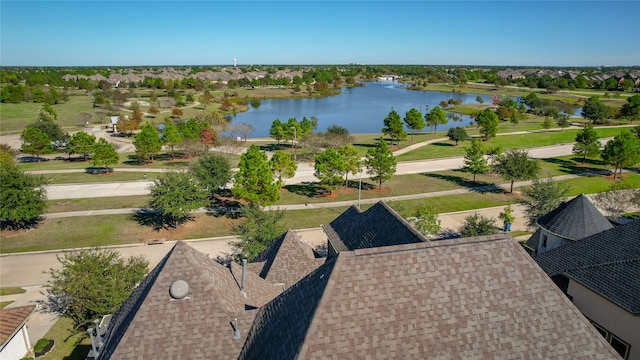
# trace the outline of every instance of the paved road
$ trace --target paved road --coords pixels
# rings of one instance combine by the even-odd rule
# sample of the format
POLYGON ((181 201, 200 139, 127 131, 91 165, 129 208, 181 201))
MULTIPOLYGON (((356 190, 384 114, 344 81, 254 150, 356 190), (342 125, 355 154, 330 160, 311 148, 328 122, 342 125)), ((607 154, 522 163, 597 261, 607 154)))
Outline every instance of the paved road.
MULTIPOLYGON (((111 197, 122 196, 145 195, 149 194, 149 186, 153 182, 140 180, 142 181, 102 183, 50 185, 46 187, 48 199, 53 200, 62 199, 111 197)), ((463 164, 463 156, 438 159, 403 162, 397 164, 397 175, 433 172, 461 168, 463 164)), ((563 144, 530 149, 529 153, 532 158, 547 158, 568 155, 572 154, 573 144, 563 144)), ((285 180, 285 184, 296 184, 306 182, 314 182, 319 180, 314 175, 313 165, 309 163, 299 163, 295 177, 285 180)), ((361 177, 368 178, 369 174, 365 170, 361 177)), ((603 144, 609 139, 602 139, 603 144)))

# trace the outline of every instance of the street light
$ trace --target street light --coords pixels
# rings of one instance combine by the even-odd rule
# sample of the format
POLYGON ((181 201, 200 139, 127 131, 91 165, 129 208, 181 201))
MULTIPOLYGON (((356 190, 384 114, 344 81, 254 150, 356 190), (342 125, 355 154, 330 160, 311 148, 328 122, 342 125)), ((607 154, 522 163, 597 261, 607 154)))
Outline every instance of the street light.
POLYGON ((298 160, 297 159, 296 153, 297 145, 296 147, 297 141, 297 128, 293 126, 292 125, 292 129, 294 130, 294 161, 298 160))

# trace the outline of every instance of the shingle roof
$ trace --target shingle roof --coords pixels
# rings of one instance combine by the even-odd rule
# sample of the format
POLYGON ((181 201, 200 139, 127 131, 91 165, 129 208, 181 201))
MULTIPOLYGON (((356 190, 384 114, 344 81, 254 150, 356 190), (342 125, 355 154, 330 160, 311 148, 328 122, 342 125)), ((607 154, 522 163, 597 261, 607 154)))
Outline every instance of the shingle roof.
POLYGON ((531 255, 544 271, 551 277, 564 274, 583 284, 627 310, 635 314, 640 314, 640 273, 640 221, 634 221, 582 239, 576 242, 559 247, 540 254, 531 255), (630 298, 627 294, 627 289, 631 290, 636 289, 635 296, 630 298))
POLYGON ((35 310, 35 305, 26 305, 28 306, 23 306, 0 309, 0 348, 4 346, 5 344, 19 328, 28 318, 31 313, 35 310))
POLYGON ((112 318, 105 336, 105 344, 100 351, 100 359, 149 359, 168 358, 203 359, 229 359, 237 357, 258 308, 277 296, 281 289, 250 273, 246 272, 246 298, 240 291, 242 267, 234 263, 226 267, 215 262, 183 242, 177 242, 175 246, 150 273, 112 318), (170 287, 176 280, 185 280, 189 286, 188 295, 182 299, 173 299, 169 292, 170 287), (233 327, 236 318, 242 339, 235 340, 233 327))
POLYGON ((591 325, 513 239, 508 234, 481 237, 427 242, 341 252, 281 295, 260 309, 240 355, 241 359, 407 358, 516 359, 582 358, 617 359, 617 355, 591 325))
POLYGON ((604 217, 584 194, 582 194, 569 201, 565 202, 549 213, 541 217, 537 221, 538 225, 549 232, 570 240, 576 240, 613 228, 613 225, 604 217))
POLYGON ((407 222, 385 203, 380 201, 362 213, 357 207, 352 206, 344 212, 329 224, 321 226, 328 237, 329 242, 339 251, 345 251, 368 248, 396 245, 429 241, 417 231, 407 222))
MULTIPOLYGON (((289 287, 317 268, 324 263, 326 259, 317 256, 311 247, 298 238, 296 234, 290 229, 272 244, 256 258, 257 263, 262 264, 258 273, 260 277, 274 284, 282 284, 286 287, 289 287)), ((260 265, 255 264, 254 270, 260 265)))

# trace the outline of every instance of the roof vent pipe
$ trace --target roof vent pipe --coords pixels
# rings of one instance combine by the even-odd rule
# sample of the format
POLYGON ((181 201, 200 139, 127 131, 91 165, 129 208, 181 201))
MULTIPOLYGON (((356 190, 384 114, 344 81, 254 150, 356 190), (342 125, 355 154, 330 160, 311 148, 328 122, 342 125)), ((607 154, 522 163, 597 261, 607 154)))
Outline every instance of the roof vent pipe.
POLYGON ((246 259, 242 259, 242 269, 241 288, 241 293, 246 297, 245 279, 246 273, 247 259, 245 258, 246 259))
POLYGON ((234 332, 233 336, 235 340, 237 340, 241 339, 241 335, 239 330, 237 318, 235 318, 233 324, 234 332))
POLYGON ((94 354, 94 358, 96 358, 100 355, 99 354, 93 334, 93 330, 92 328, 88 328, 87 331, 89 334, 91 342, 92 349, 94 354))
POLYGON ((101 335, 100 320, 96 319, 94 321, 95 326, 96 324, 96 329, 97 341, 98 347, 102 347, 103 345, 103 343, 101 335))

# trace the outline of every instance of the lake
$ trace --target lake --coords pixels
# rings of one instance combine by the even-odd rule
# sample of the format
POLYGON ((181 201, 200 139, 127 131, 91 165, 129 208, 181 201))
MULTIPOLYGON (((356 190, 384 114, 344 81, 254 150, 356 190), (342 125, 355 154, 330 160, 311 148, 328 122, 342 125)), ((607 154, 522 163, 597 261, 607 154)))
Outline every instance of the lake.
MULTIPOLYGON (((366 82, 364 87, 343 88, 340 95, 320 98, 286 99, 275 99, 261 100, 259 107, 253 108, 249 105, 249 110, 235 115, 232 119, 233 123, 249 123, 256 129, 250 137, 268 137, 270 128, 275 118, 285 122, 290 118, 296 118, 299 122, 305 116, 309 119, 313 116, 318 117, 318 126, 317 131, 323 132, 330 126, 334 124, 347 128, 351 133, 380 133, 383 126, 383 122, 393 107, 403 119, 408 110, 415 108, 424 113, 426 105, 430 110, 444 100, 454 99, 459 100, 464 104, 477 104, 476 97, 481 96, 485 103, 492 103, 492 96, 486 95, 407 90, 403 84, 390 81, 366 82)), ((457 126, 468 126, 472 120, 469 116, 456 114, 462 120, 454 121, 450 118, 448 124, 438 126, 437 130, 444 130, 457 126)), ((427 127, 422 131, 430 131, 427 127)))

